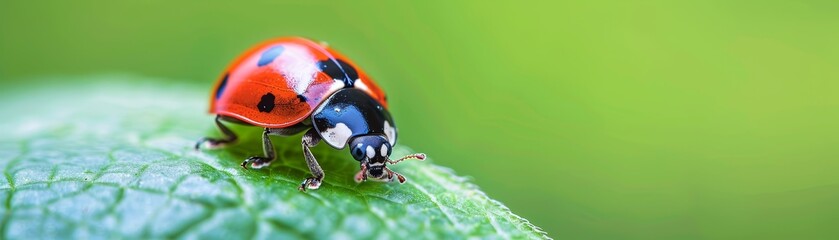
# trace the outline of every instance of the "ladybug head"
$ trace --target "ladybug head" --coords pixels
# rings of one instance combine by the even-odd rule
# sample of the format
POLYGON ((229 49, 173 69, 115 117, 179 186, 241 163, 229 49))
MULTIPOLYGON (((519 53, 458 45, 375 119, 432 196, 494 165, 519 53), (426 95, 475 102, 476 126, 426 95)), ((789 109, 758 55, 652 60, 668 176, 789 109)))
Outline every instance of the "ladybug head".
POLYGON ((379 135, 366 135, 355 137, 350 143, 351 148, 350 150, 354 158, 361 163, 361 170, 356 174, 355 179, 358 182, 366 180, 368 176, 380 181, 393 181, 395 176, 400 183, 404 183, 405 179, 402 175, 387 168, 386 164, 395 164, 404 160, 411 159, 425 160, 425 154, 412 154, 396 160, 391 160, 389 157, 392 152, 392 146, 387 140, 385 136, 379 135))

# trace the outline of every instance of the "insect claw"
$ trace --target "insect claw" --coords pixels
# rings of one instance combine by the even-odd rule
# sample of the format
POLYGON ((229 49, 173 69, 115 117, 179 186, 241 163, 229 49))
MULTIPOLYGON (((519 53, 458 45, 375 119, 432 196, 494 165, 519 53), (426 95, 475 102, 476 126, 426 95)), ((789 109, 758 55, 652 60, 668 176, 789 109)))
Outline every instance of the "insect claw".
POLYGON ((387 168, 385 168, 385 170, 387 173, 390 181, 393 181, 393 176, 397 176, 396 177, 400 184, 404 184, 406 182, 406 178, 402 175, 387 168))

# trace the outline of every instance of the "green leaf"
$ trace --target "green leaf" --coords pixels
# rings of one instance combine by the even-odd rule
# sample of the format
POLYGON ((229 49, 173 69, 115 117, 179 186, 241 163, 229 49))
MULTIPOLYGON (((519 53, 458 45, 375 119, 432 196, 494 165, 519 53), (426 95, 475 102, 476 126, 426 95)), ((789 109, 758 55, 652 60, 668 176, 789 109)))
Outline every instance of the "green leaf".
MULTIPOLYGON (((345 150, 339 151, 320 143, 313 151, 327 174, 320 190, 301 192, 296 188, 309 173, 304 163, 299 136, 273 138, 280 160, 264 170, 245 170, 238 165, 244 158, 261 153, 259 128, 241 126, 233 128, 240 134, 241 142, 223 149, 198 151, 192 149, 195 140, 206 135, 218 136, 210 115, 206 113, 207 86, 186 86, 160 80, 121 76, 107 76, 92 80, 66 79, 14 87, 5 91, 0 110, 7 119, 0 124, 0 165, 5 176, 0 181, 0 209, 2 238, 219 238, 462 238, 466 237, 545 238, 544 232, 511 212, 502 204, 489 198, 474 185, 446 168, 434 165, 433 160, 405 162, 393 168, 408 178, 407 184, 368 182, 357 184, 352 179, 359 166, 345 150), (81 81, 94 83, 79 85, 60 83, 81 81)), ((394 151, 395 157, 415 152, 401 144, 394 151)), ((433 149, 422 149, 433 157, 433 149)))

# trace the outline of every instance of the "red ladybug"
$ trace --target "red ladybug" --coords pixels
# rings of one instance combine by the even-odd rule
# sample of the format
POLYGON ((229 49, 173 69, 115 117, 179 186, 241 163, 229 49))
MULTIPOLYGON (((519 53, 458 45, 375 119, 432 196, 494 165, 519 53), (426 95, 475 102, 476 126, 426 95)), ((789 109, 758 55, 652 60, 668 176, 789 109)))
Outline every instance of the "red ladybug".
POLYGON ((345 56, 323 45, 304 38, 289 37, 267 41, 247 51, 229 66, 215 86, 210 99, 210 113, 217 115, 215 121, 224 138, 203 138, 196 143, 195 148, 203 146, 213 148, 236 142, 237 135, 221 122, 229 122, 263 127, 263 146, 264 156, 255 156, 245 159, 240 165, 246 169, 248 165, 256 169, 268 166, 276 157, 269 135, 289 136, 303 132, 302 143, 304 157, 313 176, 305 179, 299 189, 318 189, 323 179, 324 173, 309 148, 315 146, 322 140, 334 148, 342 149, 349 145, 351 154, 360 164, 361 169, 354 178, 360 183, 369 177, 382 181, 397 181, 404 183, 405 177, 387 168, 386 164, 394 164, 407 159, 425 160, 425 154, 412 154, 396 160, 388 159, 396 143, 397 131, 387 107, 386 96, 379 86, 345 56))

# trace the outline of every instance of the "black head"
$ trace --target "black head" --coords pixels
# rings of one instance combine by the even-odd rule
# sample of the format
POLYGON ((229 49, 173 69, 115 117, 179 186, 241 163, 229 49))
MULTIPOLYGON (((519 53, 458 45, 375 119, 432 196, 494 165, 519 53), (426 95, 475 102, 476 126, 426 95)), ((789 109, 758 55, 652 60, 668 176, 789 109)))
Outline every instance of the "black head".
POLYGON ((385 176, 385 172, 384 168, 387 160, 388 160, 392 150, 390 144, 383 136, 375 135, 366 135, 354 138, 350 143, 352 156, 357 160, 361 162, 367 169, 368 174, 372 177, 379 179, 383 178, 385 176))
POLYGON ((387 168, 386 164, 394 164, 406 159, 417 158, 415 159, 424 160, 425 154, 414 154, 407 156, 395 161, 388 159, 392 152, 392 147, 384 135, 365 135, 353 138, 350 142, 350 151, 354 158, 361 163, 361 171, 356 176, 356 180, 360 182, 367 179, 368 176, 381 181, 392 181, 396 176, 400 183, 405 182, 405 178, 401 175, 387 168))

